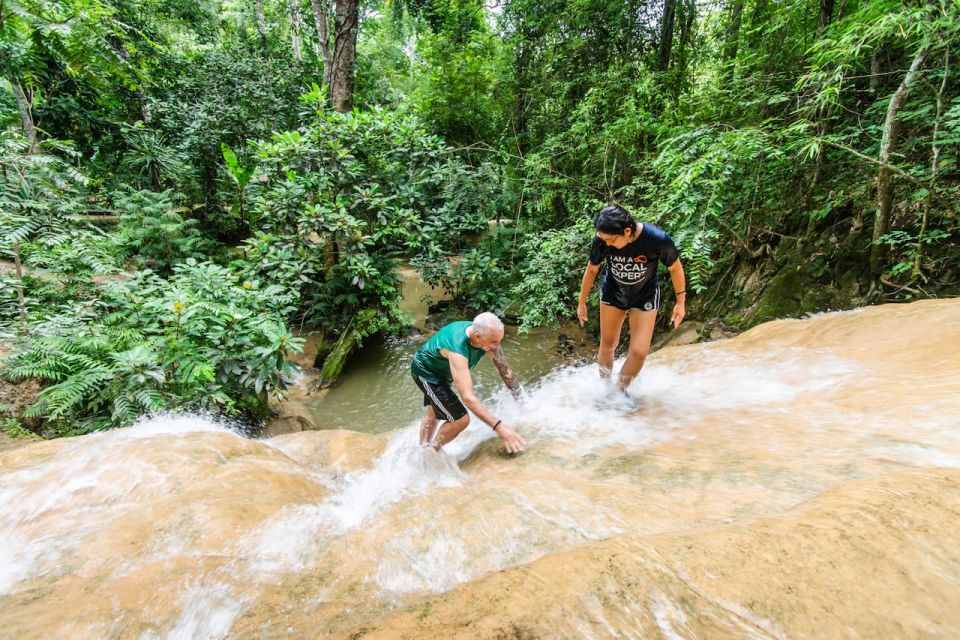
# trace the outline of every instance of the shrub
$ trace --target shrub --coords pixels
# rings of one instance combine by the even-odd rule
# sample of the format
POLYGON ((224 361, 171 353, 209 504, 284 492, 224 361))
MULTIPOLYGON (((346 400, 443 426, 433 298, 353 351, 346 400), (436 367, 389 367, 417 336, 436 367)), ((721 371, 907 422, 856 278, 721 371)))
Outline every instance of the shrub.
MULTIPOLYGON (((394 263, 397 256, 423 251, 432 254, 459 248, 463 232, 484 229, 487 211, 475 203, 493 201, 475 195, 490 187, 489 169, 475 170, 453 155, 440 139, 425 132, 413 117, 377 109, 370 112, 342 114, 320 110, 314 114, 310 123, 299 130, 277 134, 256 146, 256 165, 246 201, 249 221, 260 230, 244 246, 255 276, 281 285, 288 303, 300 295, 292 317, 336 331, 344 330, 362 309, 378 309, 376 328, 399 327, 404 321, 398 310, 400 291, 394 263)), ((321 98, 317 89, 302 98, 308 105, 321 98)))
POLYGON ((47 418, 59 433, 70 434, 131 424, 140 414, 175 409, 204 409, 233 415, 246 414, 265 415, 269 394, 281 395, 294 366, 285 360, 286 352, 300 350, 302 340, 292 337, 278 314, 271 309, 278 289, 243 280, 223 266, 189 260, 174 267, 169 281, 148 270, 137 273, 128 281, 108 283, 99 302, 72 305, 33 327, 28 343, 5 360, 2 374, 11 381, 34 377, 48 383, 25 416, 47 418))
POLYGON ((578 291, 589 252, 591 239, 595 233, 590 218, 583 217, 569 227, 527 235, 523 243, 523 259, 517 283, 513 289, 513 295, 519 304, 522 325, 526 328, 554 323, 558 318, 572 315, 575 311, 578 291))

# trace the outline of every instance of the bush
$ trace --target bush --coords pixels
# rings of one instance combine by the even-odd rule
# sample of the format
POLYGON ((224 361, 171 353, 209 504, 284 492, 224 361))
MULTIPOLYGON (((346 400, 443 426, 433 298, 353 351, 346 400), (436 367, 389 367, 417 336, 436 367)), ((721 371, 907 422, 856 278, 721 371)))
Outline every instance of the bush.
POLYGON ((595 232, 590 218, 582 217, 573 225, 565 228, 527 235, 523 243, 523 258, 517 283, 513 289, 513 294, 520 306, 521 323, 524 328, 552 324, 560 317, 566 317, 575 312, 577 295, 589 252, 591 240, 595 232))
POLYGON ((269 395, 281 395, 294 366, 285 360, 286 352, 300 350, 303 341, 290 335, 280 316, 272 310, 278 289, 243 280, 224 267, 191 259, 174 267, 169 281, 150 271, 137 272, 129 281, 108 283, 99 302, 72 305, 32 328, 29 343, 3 361, 3 376, 14 381, 32 377, 48 383, 25 416, 47 418, 59 434, 75 434, 103 428, 129 425, 141 414, 176 409, 204 409, 232 415, 245 414, 265 415, 269 395))
POLYGON ((212 243, 205 240, 197 227, 197 221, 182 215, 186 210, 175 206, 176 194, 169 190, 158 193, 150 191, 122 189, 114 194, 114 205, 121 216, 117 230, 117 243, 136 259, 140 266, 148 266, 159 273, 169 273, 173 265, 189 257, 200 258, 212 243))
POLYGON ((412 261, 419 271, 424 282, 434 287, 441 287, 450 297, 454 306, 468 314, 490 311, 502 316, 511 303, 510 288, 513 278, 512 261, 516 257, 512 244, 513 230, 489 234, 478 246, 465 250, 456 259, 451 260, 441 253, 421 255, 412 261))
MULTIPOLYGON (((402 326, 399 282, 394 268, 397 256, 421 252, 431 255, 459 248, 463 232, 485 229, 487 212, 478 202, 489 204, 493 199, 476 195, 490 189, 489 167, 475 170, 453 155, 440 139, 425 132, 413 117, 377 109, 370 112, 342 114, 319 109, 309 124, 299 130, 277 134, 256 146, 256 167, 248 188, 248 218, 259 231, 244 245, 254 276, 279 284, 284 292, 284 304, 299 296, 292 317, 335 331, 342 331, 362 309, 378 309, 376 326, 371 330, 402 326)), ((316 89, 302 98, 308 105, 320 100, 321 93, 316 89)))

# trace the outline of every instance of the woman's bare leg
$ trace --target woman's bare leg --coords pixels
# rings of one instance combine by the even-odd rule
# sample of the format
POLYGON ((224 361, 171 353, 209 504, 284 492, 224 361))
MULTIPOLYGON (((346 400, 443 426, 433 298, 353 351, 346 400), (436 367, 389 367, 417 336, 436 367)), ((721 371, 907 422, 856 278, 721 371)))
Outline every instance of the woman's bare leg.
POLYGON ((600 344, 598 356, 598 361, 601 378, 609 378, 612 372, 615 350, 619 342, 621 330, 626 316, 626 312, 610 305, 600 303, 600 344))
POLYGON ((629 314, 629 327, 630 335, 628 356, 619 373, 618 387, 624 392, 641 369, 649 352, 656 319, 657 311, 642 311, 638 309, 630 309, 629 314))

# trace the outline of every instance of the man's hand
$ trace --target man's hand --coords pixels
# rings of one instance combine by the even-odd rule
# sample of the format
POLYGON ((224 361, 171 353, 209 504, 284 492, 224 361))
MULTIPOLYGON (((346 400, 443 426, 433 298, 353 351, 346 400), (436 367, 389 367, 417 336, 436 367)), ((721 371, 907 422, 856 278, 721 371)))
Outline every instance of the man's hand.
POLYGON ((588 315, 587 306, 585 302, 581 302, 578 304, 577 315, 578 319, 581 326, 584 326, 588 319, 588 315))
POLYGON ((522 452, 526 444, 524 439, 515 431, 506 425, 501 423, 496 432, 503 442, 506 448, 507 452, 513 454, 522 452))
POLYGON ((675 328, 679 326, 683 319, 685 315, 685 302, 681 299, 676 302, 672 313, 671 322, 675 328))

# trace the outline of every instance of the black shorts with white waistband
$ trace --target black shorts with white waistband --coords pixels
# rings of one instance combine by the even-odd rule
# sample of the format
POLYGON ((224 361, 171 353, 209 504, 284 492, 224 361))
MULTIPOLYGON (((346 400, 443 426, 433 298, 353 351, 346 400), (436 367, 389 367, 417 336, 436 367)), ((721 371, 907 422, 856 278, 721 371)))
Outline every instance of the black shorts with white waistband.
POLYGON ((660 308, 661 300, 660 288, 658 284, 651 287, 646 287, 633 297, 629 296, 619 287, 614 284, 613 286, 603 286, 601 290, 600 302, 624 311, 635 309, 643 311, 655 311, 660 308))
POLYGON ((424 394, 424 406, 430 405, 434 407, 438 418, 454 422, 467 414, 467 410, 459 398, 446 382, 431 382, 425 381, 413 375, 414 382, 424 394))

